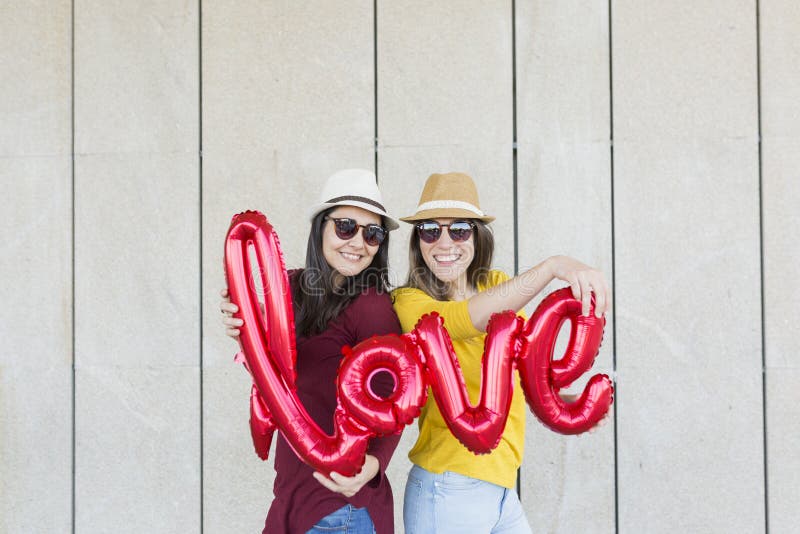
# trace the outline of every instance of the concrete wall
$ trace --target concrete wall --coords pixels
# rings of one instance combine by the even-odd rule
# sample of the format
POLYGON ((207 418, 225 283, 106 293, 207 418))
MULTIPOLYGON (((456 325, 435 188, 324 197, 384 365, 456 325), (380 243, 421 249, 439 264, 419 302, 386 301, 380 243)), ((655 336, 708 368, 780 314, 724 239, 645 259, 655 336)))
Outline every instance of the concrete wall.
MULTIPOLYGON (((248 208, 265 211, 277 228, 289 266, 302 264, 308 227, 302 214, 326 176, 341 167, 375 168, 390 211, 402 216, 413 210, 422 183, 432 171, 463 170, 476 177, 485 210, 496 215, 497 266, 513 273, 560 252, 601 268, 614 283, 615 302, 595 370, 615 374, 617 393, 612 422, 594 434, 569 438, 551 433, 530 416, 521 484, 522 501, 535 532, 792 532, 800 519, 799 502, 800 368, 792 310, 797 299, 800 184, 800 9, 795 1, 615 2, 546 0, 233 2, 78 0, 5 3, 0 20, 0 230, 2 236, 0 358, 0 532, 259 532, 272 496, 273 469, 253 454, 247 426, 250 378, 232 359, 237 347, 221 332, 218 309, 223 241, 231 215, 248 208)), ((389 470, 395 489, 399 530, 408 451, 417 433, 409 427, 389 470)), ((408 227, 392 236, 393 281, 405 278, 408 227)))

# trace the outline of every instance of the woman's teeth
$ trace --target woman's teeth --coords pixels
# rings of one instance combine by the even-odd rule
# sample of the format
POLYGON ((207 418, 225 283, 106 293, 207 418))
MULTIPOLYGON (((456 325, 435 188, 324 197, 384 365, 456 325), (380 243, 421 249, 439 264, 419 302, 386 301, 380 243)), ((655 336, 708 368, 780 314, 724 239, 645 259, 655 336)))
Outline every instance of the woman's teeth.
POLYGON ((360 255, 352 254, 344 252, 341 252, 342 256, 346 259, 350 260, 351 261, 356 261, 360 260, 361 256, 360 255))
POLYGON ((446 263, 453 262, 460 258, 460 255, 454 254, 450 254, 452 255, 440 255, 434 256, 434 258, 437 262, 446 263))

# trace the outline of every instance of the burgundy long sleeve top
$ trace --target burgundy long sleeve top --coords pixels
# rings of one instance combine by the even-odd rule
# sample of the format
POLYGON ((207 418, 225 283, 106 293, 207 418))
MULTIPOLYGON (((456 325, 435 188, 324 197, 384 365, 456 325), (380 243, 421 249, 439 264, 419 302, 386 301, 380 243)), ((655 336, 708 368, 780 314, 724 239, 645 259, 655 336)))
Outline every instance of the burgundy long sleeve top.
MULTIPOLYGON (((264 534, 298 534, 306 532, 321 519, 349 503, 356 507, 367 508, 378 534, 392 534, 394 530, 393 495, 385 470, 400 438, 399 434, 369 440, 368 453, 376 457, 380 465, 379 473, 356 494, 349 498, 329 490, 312 477, 314 469, 299 460, 280 432, 276 443, 274 497, 265 522, 264 534)), ((390 295, 371 288, 354 300, 338 317, 331 321, 325 331, 315 336, 297 338, 297 393, 312 419, 329 435, 333 435, 333 416, 336 405, 336 378, 342 355, 342 346, 352 346, 374 335, 401 334, 401 327, 393 309, 390 295)))

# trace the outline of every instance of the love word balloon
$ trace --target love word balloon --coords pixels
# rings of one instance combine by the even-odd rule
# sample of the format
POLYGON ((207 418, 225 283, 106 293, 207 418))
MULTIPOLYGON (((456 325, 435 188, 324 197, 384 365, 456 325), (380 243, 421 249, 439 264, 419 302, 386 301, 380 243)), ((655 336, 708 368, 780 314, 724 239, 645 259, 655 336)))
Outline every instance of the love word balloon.
POLYGON ((289 282, 277 235, 263 214, 251 210, 234 216, 225 243, 225 267, 230 299, 240 307, 235 317, 243 319, 239 340, 245 365, 253 377, 250 425, 256 453, 266 460, 275 428, 279 429, 300 459, 327 476, 332 471, 351 477, 362 469, 369 438, 398 432, 417 417, 426 401, 428 385, 451 432, 474 454, 488 453, 499 444, 507 419, 513 391, 513 370, 517 368, 529 407, 541 422, 558 433, 579 434, 593 427, 607 412, 613 400, 613 386, 607 374, 591 377, 578 400, 565 402, 558 393, 590 369, 600 347, 605 319, 581 315, 581 303, 572 297, 569 287, 555 291, 545 298, 527 323, 512 311, 495 314, 488 324, 483 356, 481 391, 478 405, 471 405, 461 369, 442 318, 435 313, 423 315, 413 330, 405 335, 374 336, 350 348, 345 346, 337 378, 337 407, 334 414, 334 435, 328 435, 311 418, 300 401, 296 389, 296 357, 294 317, 289 282), (387 397, 376 395, 370 384, 375 374, 388 372, 394 380, 393 392, 387 397), (571 333, 564 356, 553 360, 558 333, 565 320, 571 321, 571 333), (259 276, 265 302, 261 310, 251 271, 259 276), (254 252, 258 270, 250 269, 250 249, 254 252))

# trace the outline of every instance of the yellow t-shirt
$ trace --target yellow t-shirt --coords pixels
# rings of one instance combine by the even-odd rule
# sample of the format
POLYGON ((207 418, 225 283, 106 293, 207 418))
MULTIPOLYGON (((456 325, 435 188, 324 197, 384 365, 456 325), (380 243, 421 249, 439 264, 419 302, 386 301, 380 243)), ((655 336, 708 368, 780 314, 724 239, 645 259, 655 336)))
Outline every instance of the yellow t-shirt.
MULTIPOLYGON (((447 426, 429 389, 427 402, 421 412, 418 422, 420 432, 418 440, 408 455, 413 463, 433 473, 454 472, 509 488, 516 487, 516 473, 523 457, 525 421, 525 404, 518 374, 515 370, 514 390, 508 419, 499 445, 489 454, 477 455, 471 452, 455 438, 447 426)), ((435 311, 444 318, 444 325, 450 335, 465 381, 471 402, 474 406, 479 399, 482 369, 481 364, 486 334, 476 329, 470 319, 467 301, 437 301, 421 290, 410 288, 399 288, 393 292, 394 306, 404 332, 412 331, 421 315, 435 311)), ((510 279, 502 271, 490 271, 486 286, 479 286, 478 290, 482 291, 510 279)))

